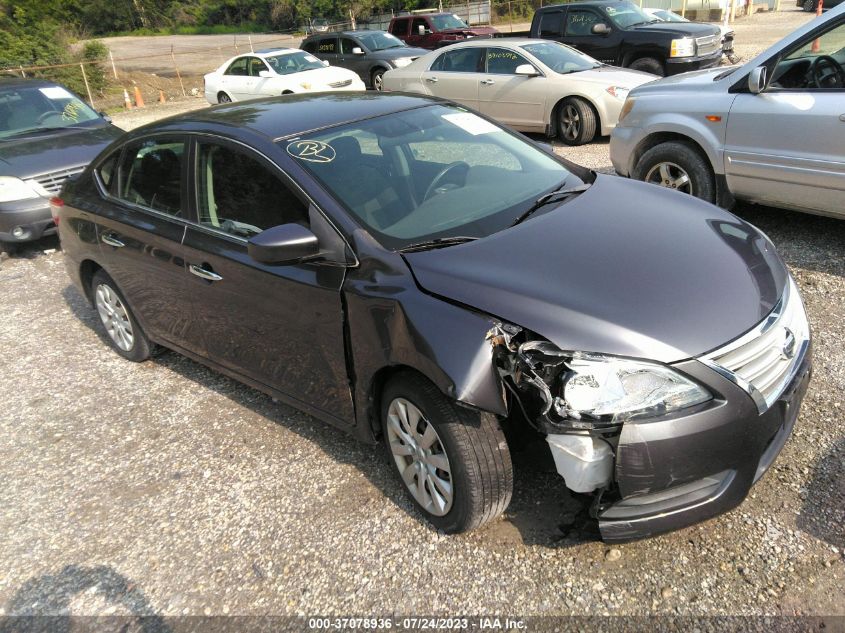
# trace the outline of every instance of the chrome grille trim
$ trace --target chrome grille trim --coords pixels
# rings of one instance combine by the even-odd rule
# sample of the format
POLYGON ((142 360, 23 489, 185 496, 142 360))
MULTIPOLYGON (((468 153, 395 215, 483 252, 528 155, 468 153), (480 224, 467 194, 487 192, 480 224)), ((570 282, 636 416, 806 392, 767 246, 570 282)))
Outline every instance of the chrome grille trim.
POLYGON ((330 88, 338 88, 345 87, 351 85, 352 81, 352 79, 348 79, 346 80, 339 81, 337 82, 329 83, 330 88))
POLYGON ((721 49, 721 35, 712 35, 698 38, 695 39, 697 55, 707 55, 717 50, 721 49))
POLYGON ((771 407, 790 383, 801 365, 810 343, 810 331, 805 309, 794 280, 790 277, 783 295, 769 315, 753 329, 731 343, 698 359, 739 386, 751 396, 761 414, 771 407))
POLYGON ((86 166, 82 165, 33 177, 28 180, 34 180, 50 194, 58 194, 64 183, 68 178, 80 174, 86 166))

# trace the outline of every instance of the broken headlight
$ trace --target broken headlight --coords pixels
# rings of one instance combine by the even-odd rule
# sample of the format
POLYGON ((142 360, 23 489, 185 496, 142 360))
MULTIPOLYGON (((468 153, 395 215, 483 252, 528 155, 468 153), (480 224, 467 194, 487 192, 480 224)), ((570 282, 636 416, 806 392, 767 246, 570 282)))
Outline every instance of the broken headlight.
POLYGON ((550 342, 533 338, 523 329, 510 324, 497 324, 487 335, 493 346, 496 365, 506 385, 517 398, 520 407, 528 420, 547 432, 560 432, 567 429, 603 430, 615 428, 627 419, 659 416, 708 401, 713 397, 705 388, 671 368, 661 364, 588 353, 563 351, 550 342))
POLYGON ((636 417, 665 414, 708 401, 712 396, 704 388, 668 367, 659 364, 594 355, 578 355, 567 362, 560 395, 554 399, 554 409, 561 417, 615 421, 636 417))

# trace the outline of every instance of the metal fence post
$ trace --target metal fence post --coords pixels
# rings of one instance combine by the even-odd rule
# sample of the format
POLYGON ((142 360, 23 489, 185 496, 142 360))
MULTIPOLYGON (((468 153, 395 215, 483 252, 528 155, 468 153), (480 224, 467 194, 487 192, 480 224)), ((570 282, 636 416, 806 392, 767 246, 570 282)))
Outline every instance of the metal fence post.
POLYGON ((183 96, 187 96, 178 66, 177 66, 173 48, 171 45, 171 49, 170 53, 173 64, 182 90, 183 96))
POLYGON ((248 35, 248 40, 250 48, 250 50, 253 54, 255 52, 253 46, 251 38, 251 35, 248 35))
POLYGON ((19 65, 20 70, 22 78, 26 78, 27 77, 22 65, 19 65))
POLYGON ((682 0, 681 7, 681 11, 680 15, 683 17, 685 17, 685 13, 687 4, 687 0, 682 0))
POLYGON ((82 74, 85 87, 88 95, 89 103, 94 110, 95 108, 90 88, 84 66, 84 63, 80 63, 80 66, 82 74))
POLYGON ((112 52, 109 49, 109 56, 115 80, 118 80, 118 76, 112 52))

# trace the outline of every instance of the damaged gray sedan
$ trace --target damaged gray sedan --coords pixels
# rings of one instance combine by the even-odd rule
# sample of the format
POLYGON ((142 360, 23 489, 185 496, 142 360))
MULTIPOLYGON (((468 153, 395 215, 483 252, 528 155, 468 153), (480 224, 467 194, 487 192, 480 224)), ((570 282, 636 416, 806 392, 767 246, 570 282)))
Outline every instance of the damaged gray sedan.
POLYGON ((571 490, 592 495, 592 512, 608 542, 646 537, 703 520, 737 506, 774 460, 792 430, 811 372, 810 328, 797 287, 766 235, 724 210, 676 192, 579 168, 482 116, 445 101, 399 94, 315 95, 230 104, 176 117, 133 131, 112 146, 53 202, 70 276, 96 308, 114 350, 133 362, 147 360, 156 345, 172 348, 369 441, 382 441, 400 483, 434 525, 449 533, 477 528, 501 515, 512 497, 513 473, 507 438, 527 433, 544 438, 557 470, 571 490))

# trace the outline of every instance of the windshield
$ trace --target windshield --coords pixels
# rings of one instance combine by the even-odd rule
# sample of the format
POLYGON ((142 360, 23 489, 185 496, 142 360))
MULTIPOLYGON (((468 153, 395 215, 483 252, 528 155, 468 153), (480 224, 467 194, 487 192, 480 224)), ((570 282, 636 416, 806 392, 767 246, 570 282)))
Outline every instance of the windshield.
POLYGON ((403 42, 391 34, 379 32, 358 34, 358 38, 365 47, 372 52, 389 49, 402 47, 406 46, 403 42))
POLYGON ((264 57, 265 60, 277 74, 284 75, 323 68, 322 62, 314 56, 304 51, 298 51, 293 53, 264 57))
POLYGON ((688 20, 681 16, 670 11, 664 10, 657 10, 653 12, 654 17, 656 17, 663 21, 668 22, 687 22, 688 20))
POLYGON ((386 248, 397 250, 426 240, 453 237, 483 237, 507 228, 542 195, 557 188, 565 181, 568 188, 590 179, 589 172, 574 165, 565 165, 519 137, 476 115, 457 107, 438 104, 338 126, 299 138, 279 142, 282 147, 321 182, 344 207, 386 248))
POLYGON ((0 90, 0 139, 48 129, 73 127, 93 121, 100 120, 100 116, 76 96, 61 86, 44 86, 40 87, 23 87, 0 90))
POLYGON ((555 72, 563 74, 581 71, 602 66, 598 61, 567 46, 556 42, 539 43, 524 45, 521 48, 536 58, 546 66, 555 72))
POLYGON ((620 28, 626 28, 635 25, 659 21, 657 18, 649 15, 637 6, 629 2, 619 2, 605 8, 606 11, 611 20, 620 28))
POLYGON ((447 14, 443 15, 434 15, 429 18, 438 32, 439 31, 450 29, 464 29, 469 28, 467 24, 456 15, 452 14, 447 14))

